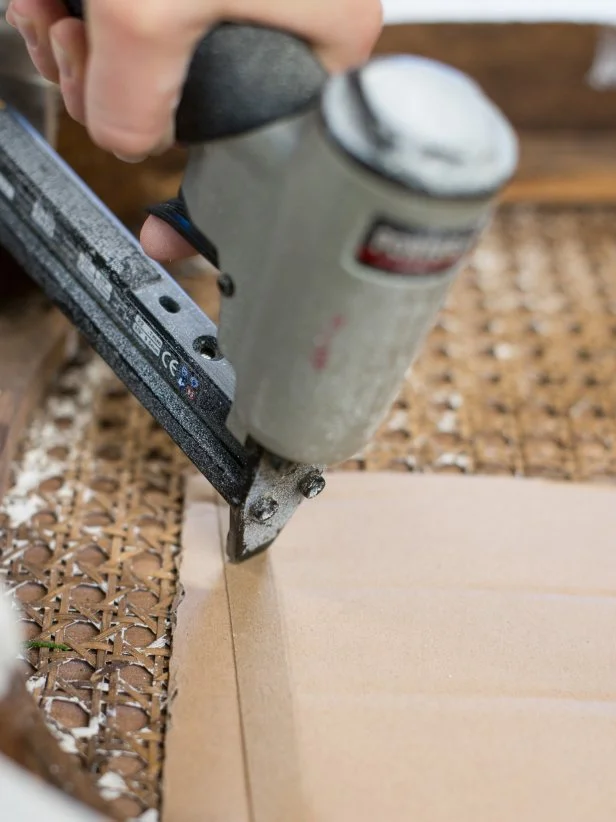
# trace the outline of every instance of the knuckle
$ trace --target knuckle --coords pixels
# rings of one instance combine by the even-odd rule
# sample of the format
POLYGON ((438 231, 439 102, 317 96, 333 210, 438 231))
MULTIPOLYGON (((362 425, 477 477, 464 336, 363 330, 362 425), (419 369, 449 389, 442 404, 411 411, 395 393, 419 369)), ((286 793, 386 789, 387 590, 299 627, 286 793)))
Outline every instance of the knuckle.
POLYGON ((372 52, 383 27, 383 10, 380 0, 341 0, 338 7, 339 19, 347 22, 342 29, 339 25, 335 30, 344 32, 343 36, 337 38, 337 42, 331 37, 331 46, 337 48, 331 59, 330 70, 345 71, 366 61, 372 52))
POLYGON ((381 32, 383 25, 383 8, 380 0, 364 0, 362 7, 361 13, 355 15, 356 25, 356 43, 359 56, 365 58, 370 54, 381 32))
POLYGON ((103 123, 90 123, 88 129, 94 143, 104 150, 112 152, 123 157, 138 159, 148 155, 156 146, 158 141, 156 135, 135 132, 127 128, 119 128, 103 123))
POLYGON ((161 2, 157 0, 148 0, 148 2, 126 2, 126 0, 99 0, 96 4, 97 20, 108 26, 140 40, 154 40, 161 37, 173 19, 173 10, 169 3, 161 2))

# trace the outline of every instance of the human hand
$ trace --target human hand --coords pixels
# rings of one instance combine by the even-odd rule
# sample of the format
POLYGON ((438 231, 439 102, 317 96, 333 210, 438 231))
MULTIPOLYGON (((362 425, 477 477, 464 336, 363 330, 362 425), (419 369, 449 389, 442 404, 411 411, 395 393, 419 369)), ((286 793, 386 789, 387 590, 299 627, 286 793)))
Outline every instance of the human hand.
MULTIPOLYGON (((69 17, 62 0, 11 0, 5 19, 18 29, 39 72, 47 79, 59 84, 69 115, 86 126, 94 143, 124 159, 135 162, 168 149, 174 141, 174 116, 193 51, 210 28, 223 19, 262 24, 296 33, 312 44, 319 59, 331 71, 341 71, 366 60, 380 31, 382 16, 381 0, 194 0, 89 0, 87 23, 69 17)), ((166 224, 150 216, 143 227, 141 239, 145 251, 155 259, 170 260, 194 255, 194 250, 166 224)))

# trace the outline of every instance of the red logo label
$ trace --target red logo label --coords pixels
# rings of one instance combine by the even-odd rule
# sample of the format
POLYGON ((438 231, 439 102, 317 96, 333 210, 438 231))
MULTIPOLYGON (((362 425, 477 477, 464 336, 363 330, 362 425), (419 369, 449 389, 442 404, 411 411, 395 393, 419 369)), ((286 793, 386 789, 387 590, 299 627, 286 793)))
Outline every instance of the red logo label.
POLYGON ((426 276, 445 273, 455 266, 472 247, 479 233, 477 229, 467 230, 439 230, 423 228, 411 228, 394 224, 380 219, 373 226, 357 255, 357 261, 366 266, 388 274, 403 276, 426 276))

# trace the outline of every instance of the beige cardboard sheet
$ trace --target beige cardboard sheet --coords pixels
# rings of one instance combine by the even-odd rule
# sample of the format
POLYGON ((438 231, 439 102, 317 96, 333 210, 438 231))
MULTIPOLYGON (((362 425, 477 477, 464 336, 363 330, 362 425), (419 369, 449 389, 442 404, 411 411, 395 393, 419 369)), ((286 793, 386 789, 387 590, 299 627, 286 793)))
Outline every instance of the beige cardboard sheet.
POLYGON ((272 551, 240 567, 224 565, 221 537, 225 512, 203 479, 189 480, 181 573, 185 596, 178 613, 173 650, 171 724, 167 738, 163 819, 167 822, 588 822, 616 820, 616 489, 549 484, 531 480, 355 474, 330 475, 326 494, 303 507, 272 551))

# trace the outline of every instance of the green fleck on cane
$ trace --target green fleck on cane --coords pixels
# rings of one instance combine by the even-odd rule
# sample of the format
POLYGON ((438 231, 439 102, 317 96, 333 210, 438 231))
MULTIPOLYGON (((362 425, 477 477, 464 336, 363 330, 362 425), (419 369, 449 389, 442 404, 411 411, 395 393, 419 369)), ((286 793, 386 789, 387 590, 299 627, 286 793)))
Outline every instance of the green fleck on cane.
POLYGON ((52 650, 67 651, 71 650, 69 646, 64 644, 41 640, 28 640, 25 644, 26 649, 30 650, 33 649, 39 649, 43 648, 52 650))

